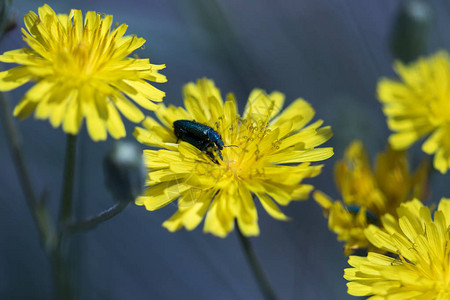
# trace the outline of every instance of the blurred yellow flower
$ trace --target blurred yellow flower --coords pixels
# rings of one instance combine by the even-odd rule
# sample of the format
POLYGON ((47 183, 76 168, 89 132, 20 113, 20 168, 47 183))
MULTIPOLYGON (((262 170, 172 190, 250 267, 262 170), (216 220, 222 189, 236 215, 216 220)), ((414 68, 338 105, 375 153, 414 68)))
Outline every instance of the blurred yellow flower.
POLYGON ((370 245, 364 234, 364 229, 371 223, 377 223, 380 216, 386 213, 394 214, 401 203, 415 196, 422 196, 425 191, 429 165, 424 161, 414 174, 410 173, 405 151, 395 151, 389 148, 384 152, 378 155, 377 162, 373 171, 367 152, 361 141, 355 140, 346 150, 344 158, 335 165, 335 179, 343 201, 333 201, 330 197, 319 191, 314 192, 313 197, 322 207, 329 220, 329 228, 338 235, 338 240, 345 241, 344 251, 347 256, 355 250, 366 248, 370 245))
POLYGON ((447 52, 442 51, 428 58, 423 58, 414 63, 407 65, 397 62, 394 67, 401 80, 381 79, 378 85, 378 97, 384 106, 383 110, 387 118, 387 122, 390 129, 395 132, 389 139, 390 143, 394 149, 402 150, 408 148, 420 138, 430 135, 422 146, 422 150, 428 154, 434 154, 434 167, 442 173, 446 173, 450 165, 450 109, 450 60, 447 52))
POLYGON ((111 15, 102 16, 94 11, 87 12, 84 22, 81 11, 72 9, 68 14, 57 15, 47 4, 38 9, 38 14, 29 11, 24 20, 27 31, 22 28, 23 38, 29 47, 6 52, 0 56, 0 62, 15 63, 21 65, 0 73, 0 91, 12 90, 28 82, 37 82, 26 94, 14 110, 14 115, 24 119, 34 112, 37 119, 48 119, 54 128, 61 126, 66 133, 77 134, 85 117, 89 134, 94 141, 105 140, 108 132, 114 138, 123 138, 126 134, 119 112, 133 122, 141 122, 144 118, 143 113, 129 98, 144 108, 152 110, 158 106, 151 101, 160 102, 166 94, 151 85, 146 81, 165 82, 166 78, 157 72, 166 66, 150 64, 148 59, 141 59, 126 57, 132 52, 144 44, 146 40, 132 36, 124 36, 127 28, 125 23, 110 30, 113 19, 111 15))
POLYGON ((353 268, 345 269, 344 278, 350 281, 347 285, 349 294, 356 296, 373 296, 367 299, 412 299, 443 300, 450 299, 450 199, 443 198, 434 214, 434 221, 431 217, 429 208, 422 205, 421 201, 415 200, 402 204, 398 210, 398 219, 390 214, 383 216, 381 219, 384 230, 371 224, 364 232, 371 243, 384 250, 390 252, 390 256, 370 252, 367 257, 350 256, 349 263, 353 268))
POLYGON ((316 148, 333 136, 330 126, 319 128, 324 121, 319 120, 307 126, 313 117, 315 112, 309 104, 301 98, 296 100, 281 113, 285 95, 275 91, 269 95, 258 89, 252 91, 242 117, 238 114, 236 101, 233 95, 229 94, 225 102, 212 81, 204 79, 186 85, 183 90, 186 110, 180 107, 163 106, 155 112, 159 121, 149 117, 143 123, 144 128, 136 128, 134 134, 138 141, 149 146, 163 148, 162 150, 144 150, 144 157, 149 170, 148 187, 144 194, 136 200, 136 205, 145 205, 148 210, 156 210, 178 199, 178 211, 162 225, 172 232, 185 227, 188 231, 196 228, 205 216, 204 232, 208 232, 220 237, 225 237, 234 227, 235 218, 242 233, 247 236, 258 235, 259 231, 257 213, 254 200, 258 199, 266 211, 273 217, 280 220, 289 219, 279 208, 277 204, 285 206, 293 200, 301 200, 307 198, 313 186, 301 183, 304 178, 317 176, 321 172, 322 165, 311 165, 310 162, 320 161, 329 158, 333 153, 332 148, 316 148), (211 127, 220 134, 225 145, 221 153, 213 157, 186 142, 177 143, 177 138, 174 133, 173 122, 178 120, 193 120, 211 127))

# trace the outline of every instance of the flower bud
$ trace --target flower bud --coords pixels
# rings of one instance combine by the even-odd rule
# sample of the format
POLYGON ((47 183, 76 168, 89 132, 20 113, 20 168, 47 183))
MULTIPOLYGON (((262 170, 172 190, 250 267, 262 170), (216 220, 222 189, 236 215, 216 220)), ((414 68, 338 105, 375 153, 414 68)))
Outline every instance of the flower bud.
POLYGON ((427 0, 405 0, 400 5, 394 24, 391 35, 391 50, 395 58, 399 59, 405 63, 413 61, 419 56, 424 54, 427 49, 428 39, 428 35, 433 19, 433 12, 427 0))
POLYGON ((146 173, 146 169, 143 162, 142 153, 136 145, 130 142, 119 141, 110 150, 105 157, 103 166, 104 166, 105 185, 111 192, 116 200, 122 202, 128 202, 132 201, 141 194, 144 188, 146 173))
POLYGON ((11 5, 11 1, 9 0, 0 0, 0 38, 7 34, 9 32, 13 30, 17 27, 17 22, 15 16, 15 14, 11 14, 10 9, 11 5))

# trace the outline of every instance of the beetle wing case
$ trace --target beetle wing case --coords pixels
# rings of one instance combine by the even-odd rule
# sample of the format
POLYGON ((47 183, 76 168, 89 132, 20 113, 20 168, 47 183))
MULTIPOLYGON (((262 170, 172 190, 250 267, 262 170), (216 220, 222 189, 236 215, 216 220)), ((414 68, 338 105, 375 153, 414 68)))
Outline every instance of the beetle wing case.
POLYGON ((189 143, 207 154, 211 158, 213 162, 217 163, 219 162, 215 159, 216 155, 223 160, 221 152, 224 144, 222 140, 220 135, 212 128, 206 125, 199 123, 195 121, 185 120, 178 120, 173 123, 174 133, 177 138, 189 143))

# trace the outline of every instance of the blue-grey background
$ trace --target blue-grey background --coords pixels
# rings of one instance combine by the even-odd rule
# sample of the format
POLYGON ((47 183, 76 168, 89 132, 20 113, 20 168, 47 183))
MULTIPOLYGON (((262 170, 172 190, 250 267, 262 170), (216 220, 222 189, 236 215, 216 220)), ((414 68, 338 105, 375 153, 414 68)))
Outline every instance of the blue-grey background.
MULTIPOLYGON (((328 160, 321 176, 308 182, 336 198, 340 197, 333 182, 333 165, 340 158, 346 145, 355 138, 363 139, 372 154, 384 149, 389 132, 375 95, 377 79, 381 76, 393 76, 391 55, 387 43, 395 12, 400 1, 388 0, 227 0, 187 0, 148 1, 140 0, 54 1, 47 2, 57 13, 66 13, 72 8, 91 10, 114 15, 114 21, 129 24, 128 32, 146 38, 145 48, 136 52, 142 57, 150 57, 152 63, 165 63, 168 82, 157 87, 167 92, 166 103, 181 104, 181 88, 183 84, 204 76, 214 79, 222 93, 235 92, 242 108, 251 89, 257 86, 268 91, 278 90, 286 94, 288 102, 302 96, 316 108, 317 116, 333 127, 334 137, 325 145, 335 147, 335 156, 328 160)), ((77 270, 78 291, 82 299, 261 299, 261 295, 243 254, 235 232, 223 239, 202 233, 201 226, 192 232, 169 233, 160 224, 177 210, 174 204, 154 212, 132 205, 119 216, 88 233, 76 235, 78 259, 77 270)), ((259 207, 261 235, 250 240, 280 299, 352 299, 347 293, 342 270, 348 266, 341 245, 327 227, 327 222, 317 204, 310 199, 282 208, 294 220, 290 222, 282 222, 272 219, 259 207)), ((0 299, 49 299, 52 294, 49 267, 25 201, 7 146, 4 128, 0 126, 0 299)), ((60 129, 54 131, 49 123, 30 119, 17 123, 22 133, 27 165, 38 193, 47 190, 55 213, 60 192, 65 142, 65 136, 60 129)), ((103 184, 102 159, 114 140, 97 143, 90 141, 83 127, 79 140, 75 199, 77 213, 83 216, 91 215, 111 205, 111 200, 103 184)), ((450 3, 445 0, 429 0, 435 14, 435 19, 430 35, 429 52, 449 48, 450 3)), ((449 176, 433 174, 431 199, 435 201, 444 195, 450 196, 447 185, 449 176)), ((22 28, 24 14, 31 10, 35 11, 44 1, 14 1, 13 9, 22 28)), ((21 35, 17 28, 0 45, 1 52, 23 47, 21 35)), ((14 105, 21 97, 26 89, 17 89, 9 94, 14 105)), ((128 140, 132 140, 133 124, 127 122, 128 140)), ((416 146, 413 156, 416 160, 424 156, 416 146)))

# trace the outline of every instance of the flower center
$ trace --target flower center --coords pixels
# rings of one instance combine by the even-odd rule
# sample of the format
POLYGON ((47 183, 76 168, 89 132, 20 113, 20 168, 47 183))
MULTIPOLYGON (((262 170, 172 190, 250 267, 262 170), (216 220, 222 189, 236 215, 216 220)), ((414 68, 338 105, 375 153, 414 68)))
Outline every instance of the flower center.
POLYGON ((96 28, 90 29, 84 27, 81 36, 77 37, 74 32, 74 28, 70 29, 49 47, 53 49, 54 57, 54 62, 53 66, 55 73, 69 80, 82 81, 87 81, 101 76, 101 72, 107 65, 111 63, 116 52, 116 46, 117 38, 110 36, 109 30, 102 30, 103 22, 96 28))
POLYGON ((228 133, 232 133, 227 136, 227 132, 224 133, 225 139, 229 144, 224 146, 230 146, 223 149, 223 160, 226 171, 226 176, 229 177, 250 178, 256 175, 261 175, 262 173, 261 168, 259 168, 261 160, 264 154, 273 149, 272 143, 270 143, 269 147, 265 146, 264 139, 271 131, 267 126, 267 122, 263 120, 257 120, 249 118, 251 119, 237 119, 228 129, 228 133))

